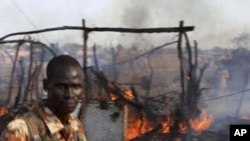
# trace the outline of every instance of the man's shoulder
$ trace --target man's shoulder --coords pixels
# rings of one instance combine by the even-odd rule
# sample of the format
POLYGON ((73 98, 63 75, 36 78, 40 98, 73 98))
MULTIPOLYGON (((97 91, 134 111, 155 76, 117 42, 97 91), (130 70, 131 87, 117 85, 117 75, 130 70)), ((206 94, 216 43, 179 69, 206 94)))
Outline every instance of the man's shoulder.
MULTIPOLYGON (((37 114, 35 110, 28 110, 28 111, 21 113, 16 114, 16 115, 13 120, 12 120, 8 123, 7 128, 13 129, 16 128, 20 128, 25 127, 26 129, 27 123, 32 124, 33 124, 32 121, 42 120, 37 116, 37 114)), ((36 124, 35 122, 34 124, 36 124)))
POLYGON ((37 109, 34 109, 30 110, 22 114, 17 116, 18 119, 21 119, 26 122, 26 124, 30 127, 28 128, 33 127, 33 125, 37 125, 34 127, 39 127, 43 126, 43 120, 39 115, 39 113, 35 110, 37 109))
POLYGON ((44 129, 43 121, 37 114, 35 110, 30 110, 26 112, 18 115, 12 120, 7 124, 6 129, 7 132, 11 132, 17 134, 19 134, 19 136, 27 135, 27 136, 31 134, 37 134, 39 133, 39 129, 44 129))
POLYGON ((37 134, 37 130, 36 128, 40 126, 38 125, 37 124, 37 119, 33 112, 29 111, 29 112, 24 113, 20 115, 18 115, 6 125, 4 130, 1 134, 1 139, 9 138, 13 138, 22 139, 27 138, 30 134, 31 132, 33 136, 33 133, 37 134), (33 125, 35 126, 30 126, 33 125))
POLYGON ((15 118, 17 119, 14 119, 7 124, 6 129, 7 131, 14 132, 18 132, 16 131, 21 132, 25 132, 23 133, 28 134, 28 128, 26 123, 24 119, 20 118, 15 118))
POLYGON ((18 113, 17 118, 24 118, 22 119, 29 118, 37 118, 38 117, 37 114, 36 110, 32 109, 33 110, 26 111, 25 113, 19 114, 18 113))

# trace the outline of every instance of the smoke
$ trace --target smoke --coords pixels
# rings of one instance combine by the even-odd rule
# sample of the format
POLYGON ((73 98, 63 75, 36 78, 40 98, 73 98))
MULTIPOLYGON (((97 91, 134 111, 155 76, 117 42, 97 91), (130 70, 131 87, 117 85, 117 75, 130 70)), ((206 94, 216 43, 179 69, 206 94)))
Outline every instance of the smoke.
MULTIPOLYGON (((110 11, 107 11, 106 19, 112 19, 107 25, 113 26, 130 27, 134 28, 151 27, 176 27, 179 25, 179 21, 183 20, 185 26, 195 26, 195 30, 189 33, 191 40, 197 40, 200 46, 206 48, 211 48, 215 46, 229 47, 233 45, 229 42, 235 35, 240 33, 246 29, 243 23, 232 21, 236 19, 230 19, 228 15, 224 15, 227 10, 227 5, 219 7, 212 2, 203 1, 195 0, 184 1, 180 0, 170 1, 155 0, 157 1, 143 0, 138 0, 133 2, 123 1, 115 1, 114 6, 110 11), (239 25, 238 28, 235 24, 239 25)), ((169 37, 158 34, 160 36, 151 36, 145 37, 145 34, 141 34, 145 39, 153 43, 169 39, 169 37)), ((123 39, 117 39, 121 37, 117 36, 112 40, 118 40, 122 42, 137 42, 135 41, 141 42, 141 37, 136 35, 126 35, 130 37, 123 39)))
MULTIPOLYGON (((3 35, 14 32, 34 30, 34 27, 29 23, 33 23, 38 29, 65 25, 76 25, 81 26, 81 19, 85 18, 87 26, 112 27, 174 27, 178 26, 180 20, 184 21, 186 26, 195 26, 195 30, 189 33, 191 40, 197 40, 200 46, 206 48, 217 46, 228 47, 232 44, 228 41, 233 38, 235 34, 239 34, 250 29, 248 25, 248 21, 247 17, 249 12, 247 6, 250 3, 246 1, 238 2, 229 2, 225 0, 217 1, 211 1, 189 0, 188 1, 178 0, 173 1, 167 0, 136 0, 138 1, 130 0, 125 1, 115 0, 105 1, 97 0, 93 1, 81 0, 72 2, 68 1, 62 1, 56 0, 51 3, 50 1, 32 2, 27 1, 23 2, 16 2, 16 8, 11 1, 4 0, 1 5, 2 21, 0 34, 3 35), (18 11, 17 5, 21 10, 18 11)), ((100 35, 93 34, 92 40, 88 43, 99 42, 106 45, 109 42, 128 42, 132 43, 137 41, 142 42, 142 37, 128 34, 123 38, 124 35, 116 34, 104 33, 100 35)), ((81 33, 75 33, 75 32, 62 34, 58 32, 58 34, 51 35, 43 34, 52 41, 57 42, 75 42, 82 43, 81 33)), ((143 38, 149 42, 156 42, 169 39, 165 36, 146 37, 143 33, 143 38)), ((41 37, 40 37, 42 41, 48 42, 41 37)))
MULTIPOLYGON (((213 114, 214 118, 224 119, 228 117, 235 118, 241 118, 244 116, 249 116, 250 114, 248 109, 249 105, 250 92, 249 91, 250 86, 249 81, 249 70, 248 63, 250 59, 249 56, 250 52, 249 49, 240 47, 242 48, 230 49, 225 49, 217 50, 206 52, 212 60, 211 63, 205 72, 205 75, 203 79, 204 82, 208 82, 209 89, 203 95, 204 100, 207 105, 206 109, 213 114)), ((249 42, 248 35, 244 34, 236 38, 235 42, 239 45, 245 44, 245 43, 249 42)), ((201 57, 205 54, 200 54, 201 57)))

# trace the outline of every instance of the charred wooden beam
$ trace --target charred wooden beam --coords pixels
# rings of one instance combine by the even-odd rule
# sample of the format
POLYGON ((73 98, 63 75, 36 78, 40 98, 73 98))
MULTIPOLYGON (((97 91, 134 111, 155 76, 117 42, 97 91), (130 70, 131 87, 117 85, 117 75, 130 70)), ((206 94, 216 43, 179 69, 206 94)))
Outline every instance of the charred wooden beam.
POLYGON ((24 91, 23 103, 28 101, 29 99, 30 101, 29 96, 31 83, 32 79, 31 79, 33 71, 34 73, 33 66, 34 61, 33 63, 34 55, 33 57, 34 49, 34 44, 30 44, 30 49, 29 60, 28 73, 28 77, 27 75, 28 80, 24 91))
POLYGON ((36 88, 37 98, 40 99, 43 93, 39 90, 39 80, 40 82, 39 77, 41 74, 44 63, 46 53, 43 47, 42 49, 42 54, 40 60, 39 68, 37 73, 36 82, 36 88))
POLYGON ((24 69, 23 59, 22 59, 20 60, 19 61, 20 66, 21 70, 21 73, 19 79, 18 86, 19 84, 18 88, 18 92, 16 98, 15 96, 14 108, 17 108, 19 104, 22 94, 22 85, 24 81, 25 70, 24 69))
POLYGON ((116 82, 119 76, 119 72, 116 66, 116 64, 117 58, 120 52, 120 48, 116 48, 118 49, 116 50, 113 48, 111 48, 111 52, 112 64, 111 65, 113 76, 114 81, 116 82))
POLYGON ((131 90, 136 102, 139 102, 138 94, 133 86, 131 86, 131 90))
POLYGON ((83 66, 84 70, 83 68, 84 78, 84 88, 85 96, 82 97, 82 101, 83 101, 78 114, 78 118, 83 119, 85 114, 87 102, 89 98, 88 85, 88 79, 87 68, 86 70, 87 66, 87 46, 88 32, 84 30, 82 29, 84 29, 86 25, 85 26, 85 21, 83 18, 82 23, 82 27, 80 28, 84 31, 83 34, 83 66))
POLYGON ((29 40, 22 39, 18 40, 7 40, 1 41, 0 39, 0 44, 15 43, 23 42, 26 43, 24 42, 35 44, 41 45, 41 47, 43 47, 48 50, 48 51, 52 53, 53 56, 56 56, 56 53, 50 48, 45 44, 41 42, 37 41, 29 40))
POLYGON ((12 95, 12 91, 14 78, 13 78, 15 73, 16 67, 17 57, 18 59, 20 49, 22 44, 24 43, 22 42, 18 42, 17 48, 15 54, 15 56, 12 69, 11 72, 11 77, 9 83, 9 88, 8 95, 6 101, 6 105, 8 105, 11 100, 12 95))
POLYGON ((93 47, 94 59, 94 65, 96 70, 99 71, 99 67, 97 55, 96 50, 96 45, 95 43, 93 47))
POLYGON ((99 81, 100 81, 100 85, 101 83, 103 87, 108 94, 112 93, 114 94, 123 102, 133 106, 139 109, 143 109, 144 107, 141 103, 127 99, 123 96, 124 92, 124 91, 119 88, 119 86, 117 86, 117 84, 113 82, 108 80, 104 75, 103 73, 99 72, 94 72, 94 73, 99 81))
POLYGON ((186 31, 184 32, 192 31, 194 30, 194 26, 188 26, 180 28, 178 27, 163 28, 165 27, 159 28, 122 28, 116 27, 118 28, 104 27, 96 27, 90 28, 92 27, 73 26, 63 26, 61 27, 48 28, 44 29, 37 30, 22 32, 18 32, 9 34, 4 36, 0 38, 0 42, 1 41, 9 37, 13 36, 29 34, 36 34, 46 32, 61 30, 83 30, 89 32, 116 32, 133 33, 169 33, 173 32, 186 31))
MULTIPOLYGON (((182 90, 181 97, 181 101, 183 105, 185 97, 186 96, 185 85, 185 80, 186 78, 184 73, 183 62, 183 58, 182 43, 182 36, 183 32, 184 31, 180 30, 178 40, 177 51, 178 49, 178 56, 180 64, 180 69, 181 85, 181 92, 182 90)), ((183 22, 180 22, 180 29, 184 28, 183 27, 183 22)))

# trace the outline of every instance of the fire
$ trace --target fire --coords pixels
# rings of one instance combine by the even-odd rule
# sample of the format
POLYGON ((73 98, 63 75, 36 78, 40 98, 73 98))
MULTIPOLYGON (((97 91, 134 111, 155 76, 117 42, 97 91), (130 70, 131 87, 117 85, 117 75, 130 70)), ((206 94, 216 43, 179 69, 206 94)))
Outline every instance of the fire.
MULTIPOLYGON (((162 120, 161 122, 163 130, 162 129, 162 133, 169 133, 170 131, 170 126, 173 125, 173 121, 174 121, 172 117, 171 116, 167 116, 167 119, 166 120, 162 120)), ((182 121, 179 125, 179 129, 180 131, 178 132, 182 133, 186 133, 188 128, 187 127, 185 123, 183 122, 182 121)))
POLYGON ((186 133, 188 128, 184 122, 181 122, 179 125, 180 133, 186 133))
POLYGON ((7 113, 7 109, 4 105, 4 107, 0 107, 0 117, 7 113))
POLYGON ((129 121, 130 121, 128 125, 127 139, 130 140, 136 137, 153 129, 154 126, 153 123, 149 122, 150 121, 146 119, 144 115, 142 118, 143 119, 132 117, 133 116, 129 117, 129 121))
MULTIPOLYGON (((160 116, 153 121, 148 119, 145 112, 134 110, 136 109, 129 109, 128 114, 127 128, 126 135, 127 133, 126 140, 126 141, 140 136, 144 134, 145 133, 150 133, 151 131, 156 132, 160 134, 166 134, 170 133, 171 127, 173 127, 174 122, 174 118, 170 115, 166 116, 160 116)), ((178 126, 179 126, 179 133, 183 134, 187 133, 188 130, 191 129, 198 133, 202 133, 201 132, 209 127, 213 121, 213 117, 209 116, 204 112, 203 111, 199 117, 194 119, 190 119, 188 124, 188 126, 186 122, 180 122, 178 126)), ((128 100, 132 100, 135 98, 132 91, 124 88, 123 86, 122 88, 122 92, 123 98, 127 99, 128 100)), ((118 100, 118 96, 113 93, 109 94, 111 102, 112 101, 118 100)), ((110 87, 113 87, 112 83, 109 83, 110 87)))
MULTIPOLYGON (((123 90, 123 97, 128 100, 133 100, 134 98, 133 92, 130 90, 123 90)), ((109 96, 111 101, 113 101, 117 100, 118 96, 113 93, 110 93, 109 96)))
MULTIPOLYGON (((139 136, 152 130, 156 128, 156 124, 151 122, 145 118, 145 117, 143 113, 142 118, 138 118, 138 113, 134 113, 133 115, 129 116, 129 121, 128 125, 127 138, 129 140, 139 136)), ((213 121, 213 117, 209 116, 204 112, 203 111, 199 118, 191 119, 189 122, 190 128, 195 131, 195 132, 200 133, 209 127, 213 121)), ((168 134, 170 131, 171 126, 172 126, 174 121, 173 117, 169 116, 165 116, 167 117, 157 119, 159 124, 160 123, 162 127, 160 131, 159 129, 159 133, 166 134, 168 134)), ((179 125, 179 132, 183 134, 185 134, 188 130, 188 126, 183 122, 182 121, 179 125)))
POLYGON ((134 98, 134 96, 131 90, 125 90, 124 93, 124 98, 128 99, 129 100, 133 100, 134 98))
POLYGON ((170 125, 174 124, 173 123, 173 121, 171 117, 172 116, 167 116, 166 119, 161 120, 162 128, 162 130, 163 128, 162 133, 169 133, 170 131, 170 125))
POLYGON ((110 93, 109 97, 110 95, 110 100, 113 101, 114 101, 118 98, 115 94, 111 93, 110 93))
POLYGON ((193 119, 190 120, 190 125, 193 130, 199 133, 201 133, 201 132, 209 127, 213 121, 213 119, 210 115, 209 117, 205 112, 202 112, 201 116, 199 118, 193 119))

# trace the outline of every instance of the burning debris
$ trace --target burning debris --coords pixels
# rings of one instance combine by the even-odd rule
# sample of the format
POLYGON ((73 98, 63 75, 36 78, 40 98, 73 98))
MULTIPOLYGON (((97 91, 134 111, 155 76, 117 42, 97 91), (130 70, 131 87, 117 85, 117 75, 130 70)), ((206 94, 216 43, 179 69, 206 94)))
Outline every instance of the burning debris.
MULTIPOLYGON (((155 120, 157 121, 152 121, 151 119, 146 117, 145 113, 141 113, 137 111, 131 109, 128 118, 127 137, 127 141, 132 140, 141 136, 148 134, 152 134, 152 132, 154 132, 154 136, 161 136, 165 135, 167 137, 169 134, 171 130, 169 130, 173 127, 174 121, 173 117, 171 115, 165 116, 160 116, 155 120)), ((209 128, 213 121, 213 118, 204 112, 198 117, 189 121, 191 128, 197 135, 199 135, 204 131, 209 128)), ((178 133, 181 134, 187 134, 188 130, 188 126, 183 122, 179 124, 179 129, 178 133)))
MULTIPOLYGON (((168 28, 163 31, 180 33, 178 41, 167 43, 144 52, 139 52, 137 46, 130 50, 125 50, 120 44, 116 49, 112 47, 109 54, 111 59, 108 65, 99 64, 98 60, 106 60, 97 58, 96 53, 96 46, 93 47, 93 57, 94 67, 90 68, 86 68, 87 52, 87 33, 95 31, 116 31, 121 30, 123 32, 144 33, 143 29, 106 28, 68 27, 87 30, 84 37, 84 73, 88 76, 86 82, 86 92, 94 90, 93 95, 89 94, 85 103, 89 104, 91 100, 98 102, 98 108, 102 110, 108 110, 112 103, 117 109, 107 114, 112 122, 119 122, 123 118, 124 141, 149 141, 153 140, 162 141, 191 141, 208 140, 219 141, 228 136, 227 129, 224 127, 232 123, 249 123, 250 116, 243 116, 239 118, 229 118, 225 121, 216 119, 209 113, 206 108, 200 109, 199 104, 204 101, 200 101, 203 90, 202 83, 203 75, 207 67, 207 64, 200 65, 198 58, 198 46, 196 42, 191 46, 188 38, 186 32, 193 29, 190 27, 184 27, 181 22, 179 28, 168 28), (162 59, 170 50, 162 50, 165 46, 177 43, 177 48, 172 49, 172 57, 162 59), (91 76, 85 72, 90 70, 95 79, 94 83, 98 88, 92 87, 91 76), (123 78, 125 83, 118 83, 121 77, 130 77, 130 71, 134 73, 130 83, 128 78, 123 78), (178 75, 174 74, 169 70, 179 70, 178 75), (185 40, 185 48, 182 46, 183 36, 185 40), (222 123, 220 128, 216 126, 217 123, 222 123), (126 56, 131 51, 133 55, 126 56), (168 69, 163 70, 163 66, 168 69), (119 55, 122 56, 120 61, 119 55), (143 61, 143 65, 139 64, 143 61), (159 66, 159 70, 155 69, 159 66), (135 69, 138 69, 136 73, 135 69)), ((17 80, 15 78, 20 75, 17 85, 18 91, 16 96, 11 94, 15 92, 9 89, 8 93, 7 104, 14 97, 16 101, 14 107, 29 101, 34 97, 38 99, 41 98, 41 92, 37 91, 38 87, 38 78, 42 75, 39 70, 43 67, 44 55, 41 51, 40 58, 35 59, 34 55, 29 56, 31 63, 26 63, 27 70, 24 71, 24 60, 18 60, 17 57, 13 58, 13 66, 11 76, 11 82, 8 88, 14 88, 14 84, 17 80), (23 81, 27 83, 23 89, 22 85, 23 81), (32 95, 33 92, 37 92, 37 95, 32 95), (18 67, 20 72, 15 72, 18 67)), ((243 58, 249 56, 249 53, 243 50, 244 57, 240 54, 241 50, 236 51, 236 53, 231 57, 238 58, 227 61, 221 62, 226 68, 230 64, 235 64, 235 66, 243 65, 247 62, 243 58)), ((20 47, 27 40, 19 40, 15 56, 20 56, 18 54, 20 47)), ((245 78, 238 87, 246 87, 248 78, 245 78)), ((0 116, 6 113, 6 107, 0 108, 0 116)), ((38 46, 38 43, 30 40, 31 46, 38 46)), ((249 68, 246 66, 243 73, 248 75, 249 68)), ((154 33, 154 29, 147 30, 147 32, 154 33)), ((34 54, 36 50, 30 49, 31 54, 34 54)), ((230 73, 230 74, 237 76, 236 74, 230 73)), ((232 85, 229 81, 228 85, 232 85)), ((80 112, 80 115, 85 112, 80 112)))
POLYGON ((195 132, 200 133, 206 129, 210 127, 209 126, 212 124, 213 120, 213 117, 211 115, 207 115, 206 112, 202 111, 202 114, 196 119, 192 119, 188 122, 190 122, 191 129, 192 128, 195 132))
MULTIPOLYGON (((170 139, 171 131, 173 131, 174 125, 176 123, 175 119, 176 115, 172 113, 173 114, 157 114, 153 111, 151 111, 153 107, 147 107, 153 105, 148 105, 138 100, 139 96, 134 89, 129 90, 124 88, 124 87, 119 85, 114 82, 109 81, 102 73, 98 72, 94 72, 100 83, 104 88, 109 96, 109 100, 113 101, 117 104, 118 102, 120 107, 126 108, 129 110, 125 110, 128 112, 127 117, 126 129, 125 141, 134 141, 143 138, 144 140, 150 136, 155 139, 156 135, 158 137, 166 138, 170 139)), ((198 135, 202 133, 205 130, 211 125, 213 121, 213 117, 208 115, 205 111, 201 111, 203 112, 198 116, 193 118, 190 118, 188 122, 181 121, 178 123, 178 127, 176 132, 180 135, 190 134, 189 133, 191 129, 194 132, 198 135)))
MULTIPOLYGON (((113 81, 108 80, 103 72, 94 70, 92 72, 97 79, 96 83, 100 87, 104 89, 107 96, 100 95, 96 97, 99 99, 100 107, 102 109, 107 109, 109 101, 111 101, 120 109, 125 111, 124 115, 126 120, 124 127, 125 136, 124 141, 149 140, 173 140, 178 139, 183 141, 190 140, 192 134, 199 135, 211 125, 213 118, 204 113, 201 112, 198 105, 202 90, 200 87, 201 80, 206 67, 206 65, 199 69, 198 66, 198 51, 196 41, 193 49, 190 45, 186 32, 179 32, 178 50, 177 55, 178 55, 180 71, 179 84, 181 91, 174 93, 178 100, 177 100, 172 110, 168 110, 164 113, 166 106, 166 102, 172 101, 165 95, 159 97, 163 99, 155 98, 158 97, 154 95, 150 98, 150 93, 152 90, 152 80, 154 74, 154 70, 150 61, 152 54, 155 50, 138 56, 146 56, 147 61, 149 68, 149 75, 143 77, 147 86, 145 90, 146 92, 144 99, 142 94, 138 93, 133 86, 129 89, 123 89, 123 87, 117 83, 118 77, 117 67, 120 63, 116 60, 119 53, 113 49, 112 66, 114 78, 113 81), (183 34, 186 40, 186 51, 183 50, 181 38, 182 38, 183 34), (162 139, 155 139, 160 138, 162 139)), ((120 114, 114 113, 110 116, 114 119, 120 114)), ((183 28, 182 22, 179 28, 183 28)), ((139 57, 135 57, 136 60, 139 57)), ((98 68, 98 64, 97 66, 94 68, 98 68)))

